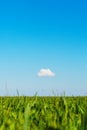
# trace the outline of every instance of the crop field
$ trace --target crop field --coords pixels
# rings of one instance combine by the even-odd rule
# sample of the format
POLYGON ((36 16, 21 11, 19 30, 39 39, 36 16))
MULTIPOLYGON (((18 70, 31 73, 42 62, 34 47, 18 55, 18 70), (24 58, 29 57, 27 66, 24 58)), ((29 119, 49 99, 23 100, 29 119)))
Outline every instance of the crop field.
POLYGON ((22 96, 19 96, 15 97, 0 97, 0 130, 87 130, 87 97, 67 97, 63 96, 57 97, 58 96, 52 97, 41 97, 37 96, 31 97, 22 96))

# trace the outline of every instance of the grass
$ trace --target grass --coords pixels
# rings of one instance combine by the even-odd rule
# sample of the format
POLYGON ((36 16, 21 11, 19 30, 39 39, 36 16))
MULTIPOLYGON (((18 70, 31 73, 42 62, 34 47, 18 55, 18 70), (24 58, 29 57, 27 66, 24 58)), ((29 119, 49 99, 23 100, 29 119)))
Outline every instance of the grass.
POLYGON ((87 108, 87 97, 67 97, 63 96, 59 97, 55 96, 56 97, 37 97, 39 96, 27 97, 23 96, 23 97, 18 96, 16 97, 0 97, 0 130, 87 130, 87 108))

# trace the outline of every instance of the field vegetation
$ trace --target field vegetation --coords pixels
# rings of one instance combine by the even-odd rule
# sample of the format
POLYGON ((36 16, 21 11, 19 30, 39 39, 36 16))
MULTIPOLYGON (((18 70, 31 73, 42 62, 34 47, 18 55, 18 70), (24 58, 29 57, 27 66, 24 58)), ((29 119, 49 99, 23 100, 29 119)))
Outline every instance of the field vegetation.
POLYGON ((87 130, 87 97, 67 97, 63 96, 57 97, 58 96, 52 97, 37 97, 39 96, 29 97, 24 96, 22 97, 18 96, 16 97, 0 97, 0 130, 87 130))

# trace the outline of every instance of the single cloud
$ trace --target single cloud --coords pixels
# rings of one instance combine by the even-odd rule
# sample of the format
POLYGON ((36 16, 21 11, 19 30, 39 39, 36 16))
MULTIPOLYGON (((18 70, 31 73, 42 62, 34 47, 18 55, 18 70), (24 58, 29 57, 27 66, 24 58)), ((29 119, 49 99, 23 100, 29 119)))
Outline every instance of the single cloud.
POLYGON ((50 77, 54 77, 55 76, 55 72, 54 74, 50 69, 42 69, 38 72, 38 76, 41 77, 47 76, 50 77))

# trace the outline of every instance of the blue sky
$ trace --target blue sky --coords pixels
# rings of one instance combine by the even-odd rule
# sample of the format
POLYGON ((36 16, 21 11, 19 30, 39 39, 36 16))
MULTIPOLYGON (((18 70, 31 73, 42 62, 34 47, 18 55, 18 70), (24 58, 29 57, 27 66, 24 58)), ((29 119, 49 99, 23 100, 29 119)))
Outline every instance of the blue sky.
POLYGON ((20 95, 34 95, 37 91, 38 95, 53 95, 53 93, 61 95, 64 91, 68 95, 86 95, 87 91, 87 1, 83 0, 84 1, 78 0, 60 0, 62 1, 56 0, 43 0, 45 1, 37 0, 17 0, 13 1, 9 0, 0 1, 0 95, 17 95, 17 89, 20 95), (43 69, 47 69, 53 72, 56 76, 38 76, 38 73, 43 69))

